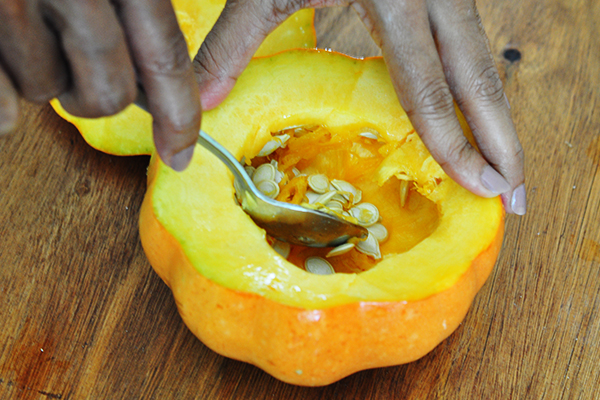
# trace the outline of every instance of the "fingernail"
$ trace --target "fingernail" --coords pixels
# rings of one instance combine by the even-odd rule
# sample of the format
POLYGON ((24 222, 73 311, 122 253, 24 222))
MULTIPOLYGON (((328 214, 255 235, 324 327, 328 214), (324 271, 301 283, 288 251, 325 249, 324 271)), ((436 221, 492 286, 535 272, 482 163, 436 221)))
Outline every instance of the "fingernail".
POLYGON ((185 170, 189 164, 192 158, 195 146, 195 144, 173 155, 170 160, 170 167, 177 172, 181 172, 185 170))
POLYGON ((484 186, 490 191, 495 194, 499 194, 504 193, 510 190, 510 186, 508 182, 493 168, 491 166, 487 165, 484 169, 481 176, 481 180, 484 186))
POLYGON ((516 188, 513 192, 511 200, 511 207, 514 213, 518 215, 524 215, 526 212, 526 191, 525 186, 526 185, 522 184, 516 188))

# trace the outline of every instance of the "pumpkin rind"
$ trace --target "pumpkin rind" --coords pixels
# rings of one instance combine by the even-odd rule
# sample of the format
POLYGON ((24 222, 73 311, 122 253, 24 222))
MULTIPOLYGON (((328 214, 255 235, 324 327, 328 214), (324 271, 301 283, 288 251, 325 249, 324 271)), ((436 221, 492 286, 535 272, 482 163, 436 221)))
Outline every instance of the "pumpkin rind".
POLYGON ((271 137, 271 133, 296 124, 323 125, 337 135, 357 127, 375 128, 388 143, 395 143, 374 178, 382 183, 392 176, 408 176, 419 185, 419 191, 439 206, 440 223, 434 232, 406 253, 388 255, 370 271, 357 274, 313 275, 285 261, 266 242, 265 235, 235 203, 231 174, 205 150, 197 147, 191 166, 183 173, 175 173, 153 157, 149 171, 149 188, 142 207, 140 222, 141 241, 153 267, 172 290, 183 319, 197 337, 218 353, 254 364, 283 381, 305 385, 325 385, 362 369, 406 363, 423 356, 455 330, 493 267, 502 243, 504 214, 500 200, 479 198, 454 183, 431 158, 399 105, 382 59, 357 60, 323 51, 292 51, 252 61, 223 105, 204 114, 203 128, 238 157, 252 158, 271 137))
MULTIPOLYGON (((155 151, 152 136, 152 119, 150 115, 135 105, 131 105, 121 112, 113 116, 94 119, 83 118, 74 116, 65 111, 57 99, 53 99, 50 103, 54 109, 61 117, 75 125, 89 145, 106 153, 117 155, 150 155, 155 151)), ((198 51, 204 39, 218 18, 225 4, 225 0, 172 0, 173 5, 181 29, 187 42, 190 58, 194 57, 198 51)), ((314 15, 314 9, 305 9, 297 12, 290 17, 265 39, 254 56, 264 56, 276 53, 290 48, 314 48, 316 44, 316 36, 313 25, 314 15)))

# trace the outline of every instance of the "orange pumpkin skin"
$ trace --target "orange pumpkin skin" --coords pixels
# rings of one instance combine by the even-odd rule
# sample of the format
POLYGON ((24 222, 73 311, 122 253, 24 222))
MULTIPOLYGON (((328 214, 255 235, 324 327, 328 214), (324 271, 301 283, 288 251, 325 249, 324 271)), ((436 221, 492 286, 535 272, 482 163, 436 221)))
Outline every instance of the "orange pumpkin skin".
POLYGON ((219 354, 256 365, 280 380, 293 384, 311 386, 327 385, 360 370, 402 364, 416 360, 428 353, 455 330, 464 318, 475 296, 491 273, 502 244, 504 224, 499 224, 495 237, 487 249, 476 257, 467 271, 451 288, 419 301, 380 302, 359 302, 315 310, 285 305, 258 295, 229 289, 215 283, 199 274, 186 257, 180 244, 161 224, 154 214, 152 200, 153 180, 158 164, 154 157, 148 172, 149 182, 148 192, 141 208, 140 229, 141 240, 149 261, 157 273, 172 290, 180 315, 191 331, 206 345, 219 354))

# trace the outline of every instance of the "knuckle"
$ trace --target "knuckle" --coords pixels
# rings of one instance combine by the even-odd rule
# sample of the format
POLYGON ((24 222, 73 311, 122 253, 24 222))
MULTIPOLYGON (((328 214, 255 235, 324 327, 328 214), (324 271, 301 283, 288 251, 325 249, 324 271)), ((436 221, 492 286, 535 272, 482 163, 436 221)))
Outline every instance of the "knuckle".
POLYGON ((173 134, 177 136, 184 136, 192 132, 197 133, 198 128, 200 124, 201 114, 199 107, 193 108, 190 107, 185 109, 178 114, 179 115, 169 117, 165 122, 168 127, 169 131, 173 134))
POLYGON ((414 106, 411 110, 407 110, 409 117, 417 113, 430 120, 445 120, 454 116, 454 109, 453 98, 449 87, 443 77, 435 77, 425 80, 424 84, 416 91, 414 98, 414 106))
POLYGON ((223 69, 219 67, 222 63, 221 61, 219 49, 214 49, 216 43, 213 36, 209 34, 209 35, 203 43, 193 62, 195 73, 202 77, 206 73, 210 75, 214 79, 220 80, 220 74, 223 69))
POLYGON ((191 64, 186 45, 182 35, 178 35, 165 47, 174 51, 157 52, 152 55, 142 66, 146 73, 153 75, 168 76, 178 76, 187 74, 189 69, 191 69, 191 64))
POLYGON ((57 86, 52 85, 48 87, 43 88, 39 86, 31 89, 27 87, 28 88, 23 88, 23 98, 34 103, 41 104, 45 103, 49 101, 54 98, 62 92, 64 88, 57 86))
POLYGON ((67 54, 68 57, 79 57, 91 60, 98 60, 109 59, 118 55, 128 52, 128 48, 123 30, 116 22, 111 20, 105 21, 105 25, 100 25, 100 21, 90 21, 89 17, 72 18, 68 18, 68 14, 76 12, 63 10, 64 15, 58 15, 58 12, 52 12, 53 16, 51 22, 58 27, 54 29, 59 31, 66 52, 74 54, 67 54))
POLYGON ((478 68, 479 72, 472 74, 474 75, 472 81, 470 91, 475 98, 492 104, 504 102, 503 91, 503 84, 497 69, 490 61, 486 61, 486 65, 481 68, 478 68))
MULTIPOLYGON (((53 68, 48 68, 44 71, 22 71, 27 73, 20 81, 22 94, 24 98, 35 103, 45 103, 69 89, 69 83, 70 79, 67 73, 58 65, 53 68)), ((46 64, 51 65, 50 60, 46 64)))
POLYGON ((121 37, 114 35, 105 35, 102 40, 95 40, 90 37, 86 38, 79 48, 81 49, 84 57, 90 60, 103 60, 109 58, 120 50, 124 48, 124 42, 121 37))
POLYGON ((271 12, 266 15, 267 20, 272 23, 277 25, 284 21, 289 16, 303 7, 305 2, 304 0, 272 0, 271 5, 271 12))
POLYGON ((195 77, 198 84, 201 89, 206 87, 211 84, 223 84, 230 81, 234 84, 237 79, 236 71, 232 69, 233 65, 223 56, 227 54, 222 45, 211 35, 209 35, 202 45, 200 50, 194 59, 193 64, 193 69, 195 73, 195 77))
POLYGON ((468 159, 470 155, 472 148, 470 144, 467 140, 463 138, 465 140, 454 141, 448 144, 443 153, 439 162, 440 166, 445 170, 449 167, 456 165, 468 159))
POLYGON ((96 93, 96 94, 87 98, 85 102, 85 112, 87 117, 92 118, 114 115, 120 112, 133 102, 135 93, 132 91, 120 89, 110 90, 100 94, 96 93))
POLYGON ((69 83, 69 76, 61 71, 27 71, 24 67, 22 74, 18 80, 18 85, 23 98, 29 101, 40 104, 45 103, 61 94, 68 89, 69 83))

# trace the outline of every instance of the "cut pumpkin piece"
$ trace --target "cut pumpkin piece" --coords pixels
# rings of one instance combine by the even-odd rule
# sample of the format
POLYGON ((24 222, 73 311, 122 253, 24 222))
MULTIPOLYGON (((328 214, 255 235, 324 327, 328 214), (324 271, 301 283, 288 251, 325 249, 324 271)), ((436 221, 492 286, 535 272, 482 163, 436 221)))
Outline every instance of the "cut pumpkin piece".
MULTIPOLYGON (((88 144, 101 151, 116 155, 150 155, 154 150, 152 135, 152 121, 151 116, 134 105, 129 106, 119 114, 108 117, 93 119, 82 118, 71 115, 64 110, 58 100, 54 99, 50 102, 55 111, 63 118, 76 126, 88 144)), ((218 18, 225 5, 225 0, 173 0, 172 3, 181 29, 187 42, 190 58, 194 57, 198 51, 204 39, 218 18)), ((259 48, 254 56, 267 56, 290 48, 314 48, 316 44, 316 36, 313 23, 314 17, 314 9, 305 9, 297 12, 291 16, 273 32, 268 36, 259 48)))
MULTIPOLYGON (((140 232, 142 243, 151 265, 172 290, 182 318, 193 333, 209 347, 222 355, 255 364, 279 379, 298 385, 326 385, 359 370, 411 362, 428 353, 459 326, 474 298, 493 268, 503 240, 504 213, 500 198, 484 199, 472 194, 450 179, 428 153, 398 101, 382 58, 359 60, 330 52, 295 50, 253 60, 239 79, 231 94, 219 107, 203 114, 203 128, 237 157, 252 162, 273 136, 291 133, 286 145, 260 162, 279 161, 277 166, 302 177, 301 171, 347 182, 362 191, 362 201, 376 205, 387 236, 381 246, 381 259, 372 259, 353 250, 327 259, 336 273, 321 275, 304 270, 304 262, 313 256, 327 256, 300 248, 277 252, 263 230, 256 226, 235 201, 232 177, 224 165, 203 148, 198 147, 188 170, 177 174, 153 156, 148 175, 148 188, 140 215, 140 232), (402 192, 410 191, 404 206, 400 205, 402 192)), ((294 192, 307 190, 299 179, 286 198, 293 199, 294 192)))

